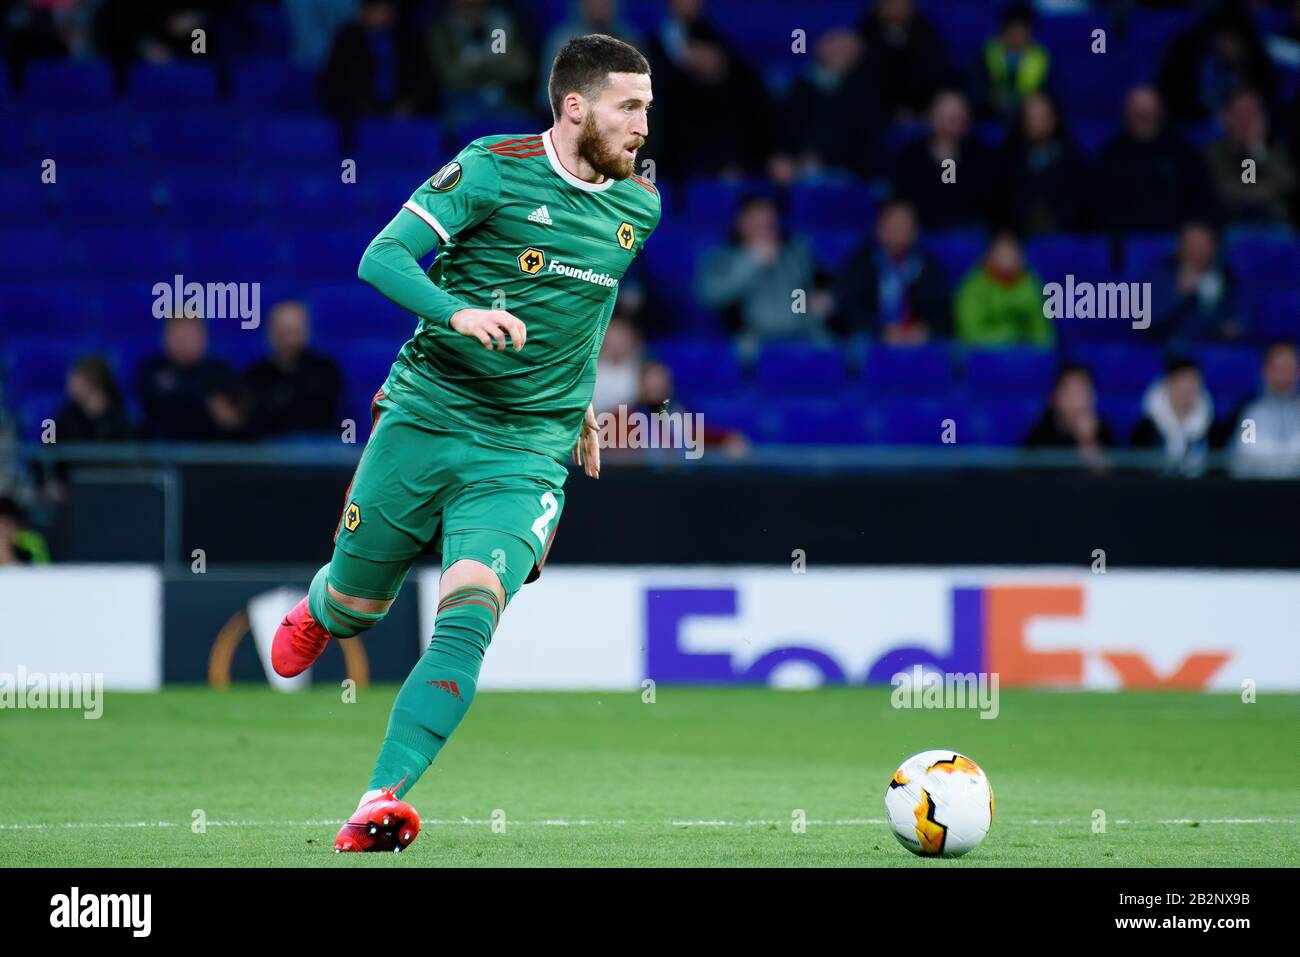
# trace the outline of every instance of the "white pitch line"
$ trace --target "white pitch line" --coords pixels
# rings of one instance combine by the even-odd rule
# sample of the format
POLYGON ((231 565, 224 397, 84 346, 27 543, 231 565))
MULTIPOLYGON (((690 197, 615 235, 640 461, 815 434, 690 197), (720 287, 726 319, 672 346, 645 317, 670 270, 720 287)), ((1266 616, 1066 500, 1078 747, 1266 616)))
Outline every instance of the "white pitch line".
MULTIPOLYGON (((523 821, 505 819, 505 824, 514 827, 576 827, 644 825, 680 827, 767 827, 789 825, 791 819, 752 820, 738 821, 712 819, 657 821, 600 820, 596 819, 550 819, 523 821)), ((133 822, 0 823, 0 831, 71 829, 138 829, 187 827, 186 823, 166 821, 139 821, 133 822)), ((1166 826, 1196 824, 1256 825, 1298 824, 1300 820, 1288 818, 1179 818, 1146 821, 1129 819, 1111 819, 1107 824, 1124 825, 1155 825, 1166 826)), ((340 825, 344 823, 343 818, 289 821, 216 820, 206 822, 206 827, 294 827, 340 825)), ((1038 819, 998 821, 1009 825, 1052 826, 1089 825, 1092 819, 1038 819)), ((886 824, 885 819, 812 819, 802 822, 810 826, 853 826, 886 824)), ((490 819, 424 819, 422 826, 490 826, 497 822, 490 819)))

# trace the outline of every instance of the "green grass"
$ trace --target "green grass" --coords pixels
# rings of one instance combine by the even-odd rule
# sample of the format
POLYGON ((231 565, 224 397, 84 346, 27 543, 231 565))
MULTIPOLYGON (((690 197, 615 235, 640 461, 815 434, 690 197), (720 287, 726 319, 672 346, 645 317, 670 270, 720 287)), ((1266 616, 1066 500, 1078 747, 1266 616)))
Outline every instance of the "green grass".
POLYGON ((643 704, 639 693, 484 693, 441 757, 408 796, 427 822, 419 839, 402 855, 334 855, 331 840, 367 781, 395 687, 362 688, 354 705, 327 688, 291 696, 251 687, 222 692, 182 687, 151 695, 110 694, 97 722, 68 711, 0 711, 0 866, 265 865, 371 866, 500 865, 1237 866, 1300 865, 1300 767, 1293 757, 1300 696, 1263 695, 1252 705, 1233 695, 1002 692, 1000 716, 982 721, 976 712, 894 710, 885 689, 838 689, 804 692, 659 688, 657 704, 643 704), (982 764, 996 789, 997 815, 985 844, 958 861, 921 860, 904 851, 880 821, 887 777, 906 755, 932 747, 956 747, 982 764), (206 812, 207 833, 191 832, 193 810, 206 812), (792 833, 792 810, 806 812, 806 833, 792 833), (1105 834, 1091 832, 1095 808, 1108 816, 1105 834), (489 822, 497 808, 505 813, 506 832, 495 833, 489 822), (1216 819, 1265 819, 1264 823, 1216 823, 1216 819))

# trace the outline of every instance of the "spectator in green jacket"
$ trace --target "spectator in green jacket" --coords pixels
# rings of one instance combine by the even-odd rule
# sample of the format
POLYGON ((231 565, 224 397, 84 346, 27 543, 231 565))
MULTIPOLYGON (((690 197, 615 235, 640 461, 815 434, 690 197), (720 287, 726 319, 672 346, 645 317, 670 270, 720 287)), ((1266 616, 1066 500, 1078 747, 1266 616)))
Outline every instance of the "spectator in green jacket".
POLYGON ((1042 284, 1038 276, 1027 268, 1019 239, 1012 232, 1004 230, 994 233, 983 261, 969 272, 958 287, 955 299, 956 329, 958 340, 974 346, 1031 345, 1049 347, 1055 342, 1052 322, 1044 314, 1042 284))
POLYGON ((989 39, 984 47, 981 79, 984 85, 982 106, 988 115, 1009 119, 1018 108, 1022 98, 1045 89, 1050 71, 1051 61, 1049 51, 1033 38, 1033 12, 1027 3, 1013 3, 1004 10, 999 34, 989 39))

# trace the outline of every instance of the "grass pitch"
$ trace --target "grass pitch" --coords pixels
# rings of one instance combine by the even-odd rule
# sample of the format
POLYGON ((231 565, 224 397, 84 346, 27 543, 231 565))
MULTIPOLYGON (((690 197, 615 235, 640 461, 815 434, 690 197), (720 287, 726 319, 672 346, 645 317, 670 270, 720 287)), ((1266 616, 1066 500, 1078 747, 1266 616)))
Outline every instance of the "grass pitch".
POLYGON ((68 711, 0 711, 0 866, 253 866, 398 867, 457 865, 757 866, 1298 866, 1300 860, 1300 767, 1294 759, 1300 695, 1263 695, 1251 705, 1234 696, 1163 693, 1102 694, 1002 691, 999 717, 984 721, 974 711, 894 710, 885 689, 840 688, 806 692, 660 687, 655 704, 642 703, 640 693, 483 693, 436 763, 407 797, 425 819, 423 833, 405 854, 335 855, 333 836, 365 787, 396 688, 359 689, 356 703, 344 704, 334 688, 284 695, 262 688, 176 688, 150 695, 108 694, 99 721, 68 711), (998 810, 988 839, 965 859, 943 861, 917 859, 898 844, 882 822, 884 789, 895 766, 913 752, 940 747, 962 750, 983 765, 994 786, 998 810), (791 828, 796 809, 808 819, 804 834, 791 828), (1093 833, 1096 811, 1105 813, 1105 833, 1093 833), (203 834, 191 827, 197 810, 207 818, 203 834))

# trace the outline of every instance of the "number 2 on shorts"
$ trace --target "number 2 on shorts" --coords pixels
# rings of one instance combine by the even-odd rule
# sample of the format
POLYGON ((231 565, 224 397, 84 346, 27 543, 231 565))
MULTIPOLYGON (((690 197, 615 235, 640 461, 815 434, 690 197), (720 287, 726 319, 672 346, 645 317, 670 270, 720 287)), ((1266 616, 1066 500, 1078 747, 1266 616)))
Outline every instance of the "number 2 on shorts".
POLYGON ((540 498, 540 503, 544 507, 544 511, 532 525, 532 531, 544 547, 546 544, 551 522, 555 517, 558 511, 558 504, 552 491, 547 491, 540 498))

